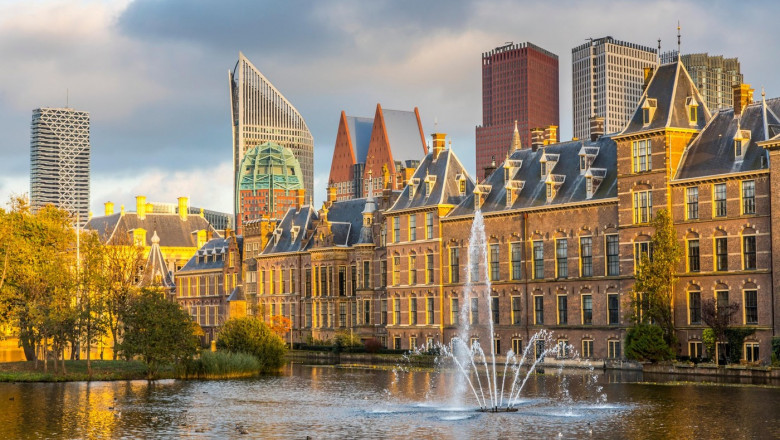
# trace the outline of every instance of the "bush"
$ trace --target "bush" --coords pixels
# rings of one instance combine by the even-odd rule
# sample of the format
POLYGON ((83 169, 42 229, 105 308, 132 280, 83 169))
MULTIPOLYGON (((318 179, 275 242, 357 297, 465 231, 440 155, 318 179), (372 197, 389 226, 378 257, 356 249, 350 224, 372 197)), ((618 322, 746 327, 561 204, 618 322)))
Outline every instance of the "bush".
POLYGON ((259 361, 254 355, 243 353, 234 353, 226 351, 220 351, 214 352, 203 350, 200 358, 184 363, 184 378, 220 378, 243 377, 257 374, 262 369, 259 361))
POLYGON ((256 318, 248 317, 230 319, 223 325, 218 334, 217 347, 233 353, 244 353, 253 355, 259 360, 261 372, 269 372, 277 370, 284 364, 284 356, 286 351, 285 342, 264 323, 256 318))
POLYGON ((665 341, 663 330, 659 326, 648 324, 639 324, 629 329, 626 338, 626 348, 625 353, 628 358, 641 361, 649 361, 654 362, 664 360, 672 359, 674 356, 672 351, 665 341))

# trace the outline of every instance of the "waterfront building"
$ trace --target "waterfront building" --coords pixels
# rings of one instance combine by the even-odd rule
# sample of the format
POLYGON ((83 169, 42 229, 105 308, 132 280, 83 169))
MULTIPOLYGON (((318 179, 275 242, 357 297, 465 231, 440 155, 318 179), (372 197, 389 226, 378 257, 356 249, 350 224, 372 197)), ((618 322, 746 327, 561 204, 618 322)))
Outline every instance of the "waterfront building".
POLYGON ((655 68, 658 64, 658 53, 657 49, 615 39, 609 36, 590 40, 572 49, 573 135, 577 138, 588 138, 591 118, 603 118, 605 126, 605 133, 615 133, 623 129, 631 117, 642 94, 645 81, 644 68, 655 68))
POLYGON ((229 72, 230 97, 231 101, 231 119, 233 131, 233 157, 235 214, 239 219, 242 214, 238 191, 242 160, 249 150, 264 143, 271 142, 290 149, 300 165, 303 187, 307 194, 313 194, 313 138, 303 118, 296 109, 243 54, 239 52, 239 58, 233 70, 229 72))
POLYGON ((559 65, 558 56, 531 43, 527 42, 518 44, 510 43, 482 54, 482 108, 483 112, 482 125, 476 127, 476 166, 478 179, 483 180, 488 173, 484 171, 495 162, 500 162, 504 159, 511 143, 515 126, 519 129, 521 143, 526 146, 530 144, 530 129, 538 127, 549 127, 550 142, 558 141, 557 128, 559 124, 559 65))
MULTIPOLYGON (((703 97, 709 110, 716 110, 733 106, 733 100, 732 87, 743 83, 743 79, 738 58, 725 58, 721 55, 711 56, 707 53, 684 54, 680 58, 703 97)), ((670 51, 661 55, 662 63, 674 62, 678 56, 678 51, 670 51)))
POLYGON ((33 211, 48 204, 52 204, 71 213, 75 224, 78 216, 78 226, 82 227, 87 221, 89 217, 90 189, 90 125, 89 112, 67 108, 40 108, 33 110, 31 129, 31 142, 30 203, 33 211))
POLYGON ((389 174, 394 189, 402 188, 419 164, 420 160, 428 151, 418 109, 411 111, 387 110, 377 104, 374 118, 347 116, 342 110, 335 145, 328 184, 336 187, 338 201, 366 197, 371 187, 373 191, 381 191, 385 173, 389 174))

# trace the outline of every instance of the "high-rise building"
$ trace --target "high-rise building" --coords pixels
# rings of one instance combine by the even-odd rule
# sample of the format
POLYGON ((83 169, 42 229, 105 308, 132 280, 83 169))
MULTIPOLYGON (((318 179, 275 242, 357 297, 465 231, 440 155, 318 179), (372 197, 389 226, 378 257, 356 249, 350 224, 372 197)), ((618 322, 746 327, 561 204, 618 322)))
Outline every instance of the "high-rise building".
MULTIPOLYGON (((705 100, 708 109, 712 111, 733 106, 733 99, 732 86, 743 84, 743 79, 738 58, 725 58, 721 55, 711 56, 707 53, 683 54, 680 59, 705 100)), ((661 55, 661 60, 663 64, 674 62, 678 55, 678 51, 669 51, 661 55)))
POLYGON ((558 56, 531 43, 527 42, 518 44, 511 43, 482 54, 482 86, 483 118, 482 125, 476 127, 476 159, 477 175, 480 180, 485 177, 484 171, 494 160, 498 163, 502 162, 510 148, 515 127, 517 125, 523 145, 528 146, 531 140, 530 129, 549 126, 559 126, 559 65, 558 56))
POLYGON ((90 180, 90 158, 89 113, 68 108, 38 108, 33 111, 31 129, 31 172, 30 203, 34 210, 49 204, 53 204, 72 213, 75 222, 78 216, 78 226, 82 226, 89 220, 90 180))
POLYGON ((572 49, 573 134, 580 139, 588 138, 590 133, 590 119, 596 117, 604 119, 604 133, 614 133, 622 130, 629 120, 642 94, 642 90, 645 80, 645 67, 654 68, 658 65, 657 49, 617 40, 608 36, 603 38, 591 39, 586 43, 572 49))
MULTIPOLYGON (((290 149, 299 163, 302 172, 303 186, 307 194, 313 194, 313 138, 303 118, 297 110, 241 52, 234 70, 229 73, 229 82, 231 93, 231 113, 233 132, 234 189, 237 189, 241 162, 247 151, 258 145, 268 142, 272 142, 290 149)), ((236 216, 240 217, 241 204, 236 191, 234 200, 236 216)))

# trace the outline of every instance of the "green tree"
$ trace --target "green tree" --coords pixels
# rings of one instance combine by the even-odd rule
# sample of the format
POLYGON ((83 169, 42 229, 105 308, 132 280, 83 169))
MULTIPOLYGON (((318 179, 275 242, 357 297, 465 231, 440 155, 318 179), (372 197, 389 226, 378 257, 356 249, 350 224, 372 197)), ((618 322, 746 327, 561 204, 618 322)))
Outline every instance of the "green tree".
POLYGON ((127 358, 138 356, 147 365, 147 376, 150 380, 156 377, 161 366, 172 364, 177 364, 190 359, 198 352, 199 342, 195 334, 195 326, 186 312, 177 304, 165 299, 163 293, 155 289, 143 289, 138 296, 131 300, 124 321, 125 332, 119 347, 122 354, 127 358))
POLYGON ((705 335, 703 332, 703 339, 708 350, 708 353, 714 362, 718 362, 718 358, 722 357, 718 352, 718 342, 725 342, 726 338, 726 334, 732 318, 739 310, 739 304, 735 303, 721 304, 717 304, 716 299, 709 299, 702 302, 701 307, 701 319, 709 328, 705 339, 705 335))
POLYGON ((654 362, 673 358, 673 353, 669 346, 664 339, 663 330, 659 326, 647 324, 638 324, 629 329, 626 336, 626 346, 625 353, 627 358, 642 361, 649 361, 654 362))
POLYGON ((233 318, 224 323, 218 334, 217 347, 235 353, 245 353, 253 355, 260 361, 261 371, 266 372, 277 370, 284 364, 284 356, 286 349, 284 341, 268 325, 253 317, 243 317, 239 318, 233 318))
POLYGON ((78 278, 77 298, 78 318, 76 337, 77 341, 74 345, 79 347, 84 346, 87 360, 87 374, 92 375, 91 362, 91 347, 108 334, 109 323, 106 311, 107 299, 107 293, 110 287, 110 278, 107 269, 106 247, 100 242, 98 234, 93 231, 89 231, 80 233, 80 260, 77 266, 78 278))
POLYGON ((638 324, 653 324, 658 326, 662 329, 664 342, 671 347, 676 344, 676 339, 672 308, 674 288, 677 279, 675 273, 683 255, 683 250, 677 239, 676 231, 671 218, 667 210, 663 209, 657 211, 651 224, 656 229, 651 239, 651 255, 642 255, 635 277, 635 283, 633 289, 631 315, 632 321, 638 324))
POLYGON ((143 265, 144 261, 143 248, 133 242, 129 234, 116 232, 110 244, 105 244, 104 250, 105 262, 105 298, 104 309, 106 317, 106 323, 114 345, 113 350, 113 360, 117 359, 119 342, 122 340, 124 331, 124 320, 132 300, 138 294, 137 277, 143 265))

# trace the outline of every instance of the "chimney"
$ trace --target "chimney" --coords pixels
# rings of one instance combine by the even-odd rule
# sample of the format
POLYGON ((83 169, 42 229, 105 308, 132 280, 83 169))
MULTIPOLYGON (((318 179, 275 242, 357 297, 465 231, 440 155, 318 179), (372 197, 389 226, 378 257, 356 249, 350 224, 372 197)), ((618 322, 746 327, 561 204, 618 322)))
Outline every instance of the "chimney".
POLYGON ((750 88, 750 84, 746 84, 738 84, 732 85, 734 108, 734 113, 735 117, 739 117, 746 106, 750 104, 753 100, 753 95, 754 89, 750 88))
POLYGON ((120 215, 123 216, 124 216, 125 212, 125 208, 124 205, 120 205, 120 215))
POLYGON ((305 204, 305 190, 301 189, 298 190, 297 201, 297 209, 300 210, 305 204))
POLYGON ((186 197, 178 197, 178 212, 179 216, 182 221, 187 221, 188 215, 188 198, 186 197))
POLYGON ((433 160, 436 160, 441 152, 445 149, 445 143, 446 133, 434 133, 430 136, 432 136, 432 142, 433 146, 432 151, 432 155, 433 160))
POLYGON ((337 201, 337 190, 336 186, 332 181, 329 186, 327 188, 327 206, 330 207, 333 203, 337 201))
POLYGON ((605 119, 602 117, 591 116, 590 121, 590 138, 592 142, 596 142, 599 138, 605 134, 605 119))
POLYGON ((144 220, 146 216, 146 197, 144 196, 138 195, 140 196, 136 196, 136 212, 139 220, 144 220))
POLYGON ((114 205, 113 203, 109 201, 104 203, 105 209, 105 216, 108 216, 113 215, 114 211, 114 205))
POLYGON ((227 227, 225 230, 225 238, 230 238, 234 236, 234 232, 231 228, 227 227))
POLYGON ((644 82, 642 87, 642 91, 644 92, 653 76, 654 71, 653 67, 651 67, 647 66, 643 68, 644 78, 644 82))
POLYGON ((541 147, 543 147, 544 143, 544 128, 531 128, 531 145, 532 151, 537 151, 541 147))
POLYGON ((497 167, 496 166, 495 156, 491 156, 491 163, 490 165, 485 167, 484 170, 484 175, 483 179, 485 179, 489 176, 495 171, 497 167))
POLYGON ((557 126, 553 125, 550 125, 544 128, 544 145, 552 144, 557 142, 557 126))

